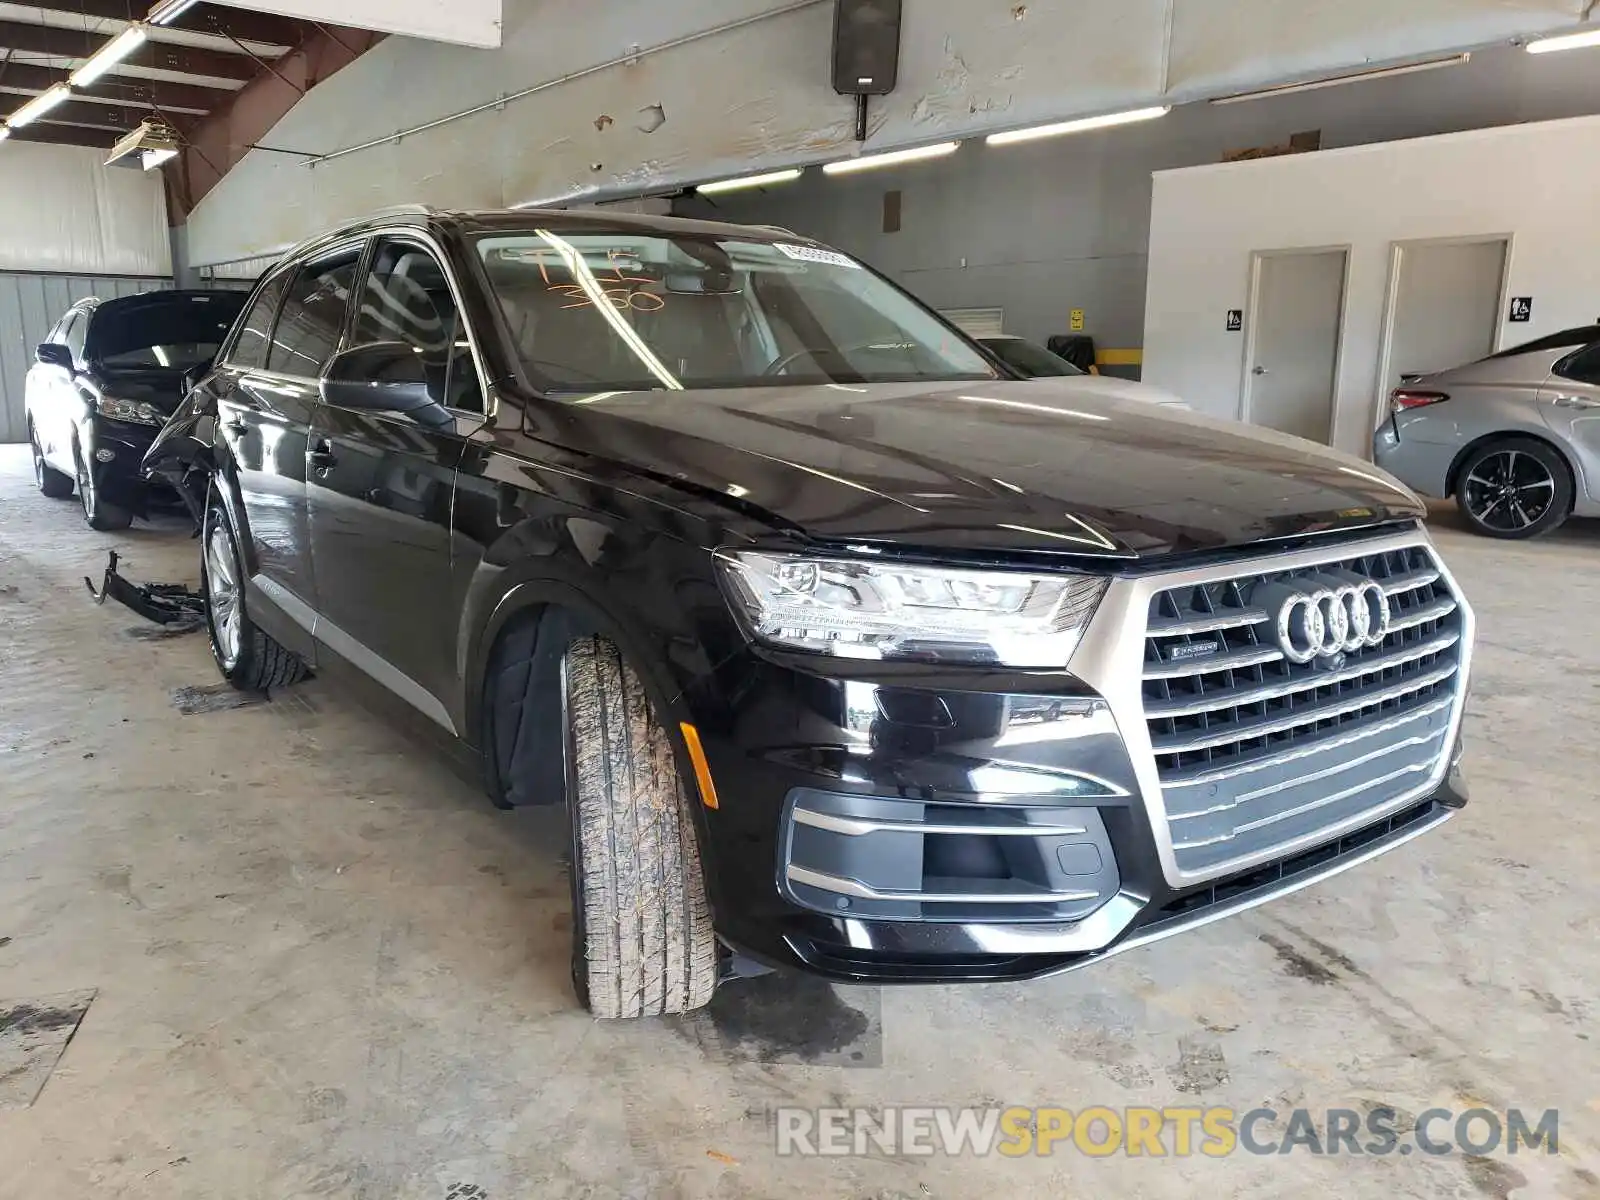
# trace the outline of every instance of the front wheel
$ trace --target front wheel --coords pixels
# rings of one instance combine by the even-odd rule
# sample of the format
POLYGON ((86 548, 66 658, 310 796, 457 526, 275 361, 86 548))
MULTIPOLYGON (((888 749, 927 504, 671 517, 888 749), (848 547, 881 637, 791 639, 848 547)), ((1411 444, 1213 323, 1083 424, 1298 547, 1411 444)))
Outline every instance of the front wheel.
POLYGON ((74 458, 77 471, 76 484, 86 522, 93 530, 104 532, 112 532, 126 529, 131 525, 133 518, 132 512, 105 499, 95 485, 92 470, 85 461, 80 448, 75 448, 74 458))
POLYGON ((222 675, 236 688, 246 691, 262 691, 288 686, 303 679, 308 674, 302 660, 253 624, 246 610, 241 561, 225 509, 214 493, 208 503, 202 533, 202 578, 207 601, 206 615, 212 653, 222 675))
POLYGON ((1529 539, 1551 532, 1565 522, 1573 506, 1573 475, 1561 455, 1546 443, 1530 438, 1503 438, 1476 448, 1462 465, 1457 490, 1457 505, 1473 532, 1500 539, 1529 539))
POLYGON ((692 1011, 709 1002, 717 984, 718 957, 690 799, 691 792, 681 775, 670 736, 654 712, 639 675, 624 662, 615 644, 590 636, 573 642, 565 658, 569 796, 573 849, 573 979, 579 998, 597 1018, 631 1018, 692 1011))
POLYGON ((41 493, 50 499, 67 499, 73 494, 74 486, 73 476, 57 470, 48 464, 38 440, 38 434, 29 421, 29 438, 36 483, 41 493))

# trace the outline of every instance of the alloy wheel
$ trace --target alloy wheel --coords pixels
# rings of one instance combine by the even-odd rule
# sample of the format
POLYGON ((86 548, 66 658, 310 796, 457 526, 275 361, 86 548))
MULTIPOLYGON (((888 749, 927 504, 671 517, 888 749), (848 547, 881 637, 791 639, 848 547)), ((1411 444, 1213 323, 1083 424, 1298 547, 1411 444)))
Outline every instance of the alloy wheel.
POLYGON ((240 592, 231 544, 226 528, 219 522, 213 525, 206 542, 205 561, 205 574, 212 626, 218 652, 225 669, 231 669, 238 661, 240 646, 241 613, 240 592))
POLYGON ((81 454, 76 456, 77 476, 77 487, 84 514, 86 520, 93 521, 95 504, 94 487, 92 473, 83 462, 81 454))
POLYGON ((1526 452, 1508 449, 1487 456, 1474 466, 1464 482, 1466 505, 1473 516, 1486 527, 1513 533, 1528 528, 1546 516, 1555 500, 1557 491, 1556 481, 1546 465, 1526 452))
POLYGON ((37 439, 37 435, 30 432, 30 444, 36 484, 42 491, 45 481, 45 460, 37 439))

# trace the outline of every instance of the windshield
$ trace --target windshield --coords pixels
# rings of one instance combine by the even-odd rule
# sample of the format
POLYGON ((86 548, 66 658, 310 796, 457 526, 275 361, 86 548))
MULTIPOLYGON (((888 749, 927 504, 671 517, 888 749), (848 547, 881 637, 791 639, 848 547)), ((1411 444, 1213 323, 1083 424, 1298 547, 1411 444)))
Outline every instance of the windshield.
POLYGON ((246 299, 246 294, 220 292, 206 295, 176 295, 158 298, 140 297, 137 303, 107 302, 96 311, 88 335, 86 355, 105 368, 132 368, 181 371, 213 360, 246 299))
POLYGON ((477 249, 527 373, 537 386, 554 393, 907 381, 989 380, 997 374, 973 347, 909 297, 841 253, 806 245, 627 231, 586 232, 540 230, 479 237, 477 249))
POLYGON ((983 339, 986 346, 1004 362, 1026 378, 1080 376, 1086 373, 1071 363, 1042 347, 1019 338, 1007 337, 1003 338, 983 339))

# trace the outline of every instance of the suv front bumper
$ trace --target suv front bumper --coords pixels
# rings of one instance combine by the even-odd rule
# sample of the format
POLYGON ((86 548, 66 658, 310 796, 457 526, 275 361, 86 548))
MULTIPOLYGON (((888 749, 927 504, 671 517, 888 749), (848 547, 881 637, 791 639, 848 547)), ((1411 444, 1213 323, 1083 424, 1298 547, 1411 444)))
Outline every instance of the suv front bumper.
MULTIPOLYGON (((1458 670, 1449 706, 1426 718, 1386 716, 1377 729, 1418 720, 1442 751, 1424 776, 1408 774, 1374 800, 1339 805, 1338 782, 1308 803, 1298 794, 1289 817, 1308 807, 1330 815, 1313 829, 1285 819, 1283 840, 1196 870, 1171 832, 1184 818, 1168 814, 1149 729, 1140 679, 1150 598, 1173 586, 1260 567, 1255 561, 1115 581, 1068 674, 834 660, 749 646, 683 697, 697 722, 721 803, 705 813, 707 870, 720 936, 750 957, 855 982, 932 982, 1021 979, 1067 970, 1261 903, 1364 862, 1440 824, 1466 803, 1459 732, 1472 634, 1471 610, 1460 601, 1458 670)), ((1418 530, 1274 559, 1273 567, 1289 569, 1353 555, 1414 553, 1428 542, 1418 530)), ((1392 753, 1370 740, 1349 755, 1357 762, 1392 753)), ((1344 771, 1316 760, 1314 778, 1344 771)), ((1256 790, 1287 791, 1290 782, 1256 790)))

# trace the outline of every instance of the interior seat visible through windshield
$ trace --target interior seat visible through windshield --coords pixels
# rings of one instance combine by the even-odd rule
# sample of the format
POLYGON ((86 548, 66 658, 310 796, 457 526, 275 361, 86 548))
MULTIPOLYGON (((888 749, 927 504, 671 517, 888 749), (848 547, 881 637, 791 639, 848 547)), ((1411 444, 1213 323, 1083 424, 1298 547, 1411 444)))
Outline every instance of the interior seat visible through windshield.
POLYGON ((989 379, 995 374, 973 346, 909 297, 840 253, 807 246, 619 231, 598 233, 538 231, 482 237, 477 243, 490 287, 499 301, 515 349, 534 385, 551 392, 763 386, 806 383, 989 379))

